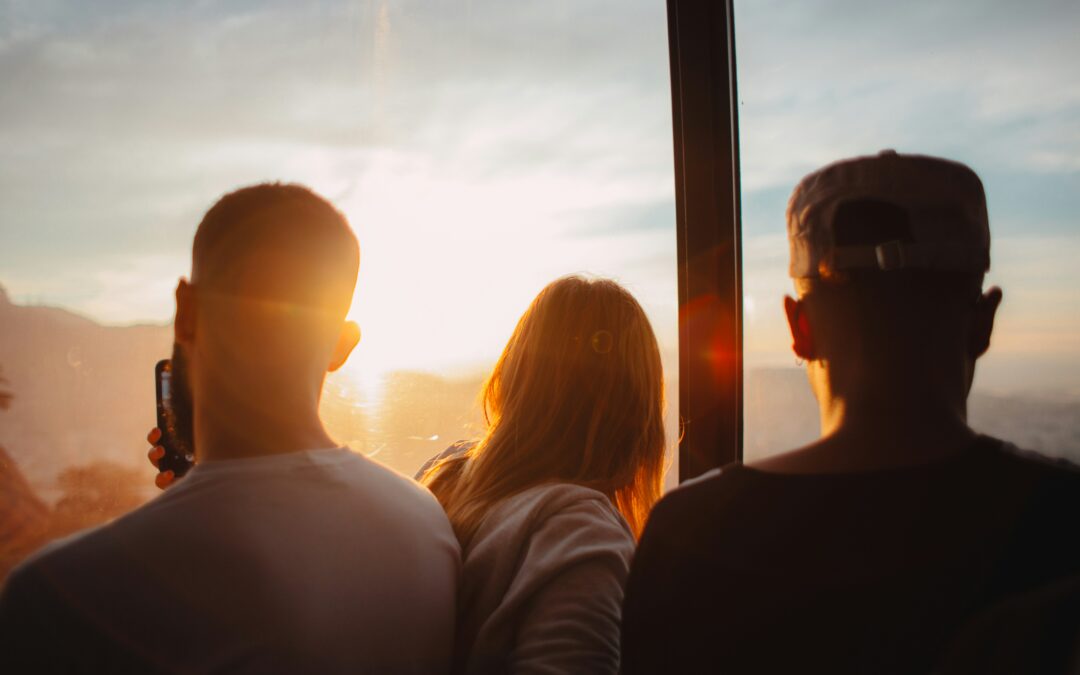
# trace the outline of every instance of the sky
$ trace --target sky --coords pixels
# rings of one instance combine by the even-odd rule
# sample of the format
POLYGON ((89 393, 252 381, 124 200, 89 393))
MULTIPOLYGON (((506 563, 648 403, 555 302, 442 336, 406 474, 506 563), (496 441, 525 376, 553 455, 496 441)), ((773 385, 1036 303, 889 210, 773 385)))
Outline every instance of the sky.
MULTIPOLYGON (((347 214, 362 244, 361 271, 353 314, 366 336, 349 366, 362 376, 400 367, 447 370, 491 361, 532 296, 548 281, 565 273, 586 272, 619 278, 643 301, 669 354, 676 342, 675 218, 665 9, 662 0, 380 0, 304 2, 183 2, 0 0, 0 281, 17 302, 59 305, 111 324, 169 321, 172 289, 190 267, 190 239, 203 212, 224 192, 251 182, 275 180, 306 182, 347 214)), ((783 215, 788 193, 802 175, 840 157, 889 149, 945 155, 969 163, 986 181, 994 237, 991 282, 1003 285, 1006 295, 994 348, 979 376, 982 387, 1076 391, 1080 373, 1080 81, 1073 64, 1080 62, 1080 5, 1074 1, 872 3, 853 1, 741 0, 735 3, 743 200, 747 364, 792 365, 779 300, 788 291, 783 215)))
POLYGON ((544 284, 563 274, 581 272, 616 277, 640 297, 666 341, 675 344, 676 289, 671 130, 663 7, 547 0, 540 2, 113 3, 108 11, 42 3, 8 4, 0 53, 0 80, 6 84, 0 94, 0 228, 0 280, 17 300, 63 305, 109 323, 169 320, 175 280, 190 267, 190 239, 204 210, 227 189, 264 180, 303 181, 331 199, 349 218, 361 242, 362 262, 354 313, 366 337, 350 364, 364 372, 404 367, 446 369, 494 360, 523 309, 544 284))
POLYGON ((986 188, 992 235, 992 264, 987 283, 1001 285, 1005 294, 991 350, 978 371, 976 386, 998 391, 1040 391, 1080 396, 1080 167, 1080 40, 1080 4, 1073 0, 905 2, 739 0, 735 4, 741 150, 746 307, 745 337, 747 364, 792 364, 777 297, 789 291, 783 210, 793 185, 807 172, 842 157, 875 153, 885 148, 944 156, 965 162, 980 174, 986 188))

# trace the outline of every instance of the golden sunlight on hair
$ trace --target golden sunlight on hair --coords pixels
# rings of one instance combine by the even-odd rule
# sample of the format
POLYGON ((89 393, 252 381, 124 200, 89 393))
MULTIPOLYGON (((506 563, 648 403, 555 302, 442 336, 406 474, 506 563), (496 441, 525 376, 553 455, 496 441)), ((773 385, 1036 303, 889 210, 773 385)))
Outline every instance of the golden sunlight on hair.
POLYGON ((485 434, 467 453, 438 462, 422 478, 442 502, 461 541, 467 543, 492 504, 535 485, 557 482, 573 483, 599 490, 611 499, 639 537, 649 511, 661 495, 665 451, 663 373, 655 334, 640 304, 614 281, 573 276, 557 280, 542 290, 522 316, 483 389, 482 400, 488 426, 485 434))

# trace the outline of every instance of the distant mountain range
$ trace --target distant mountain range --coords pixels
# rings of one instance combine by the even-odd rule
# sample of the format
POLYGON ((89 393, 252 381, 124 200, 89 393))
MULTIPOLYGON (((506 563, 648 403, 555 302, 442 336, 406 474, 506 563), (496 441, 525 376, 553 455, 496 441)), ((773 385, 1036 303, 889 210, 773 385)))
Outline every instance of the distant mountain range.
POLYGON ((145 435, 155 422, 153 380, 154 364, 171 353, 172 331, 170 326, 150 325, 107 327, 61 308, 14 305, 0 286, 0 368, 14 397, 10 410, 0 413, 0 441, 32 486, 50 502, 56 478, 65 468, 105 461, 142 470, 148 482, 152 480, 152 470, 145 461, 145 435))
MULTIPOLYGON (((48 307, 14 305, 0 286, 0 371, 14 396, 10 411, 0 411, 0 442, 37 493, 50 503, 59 497, 56 479, 67 468, 105 462, 138 471, 151 486, 153 472, 145 460, 147 430, 154 424, 153 366, 171 351, 172 329, 166 325, 104 326, 66 310, 48 307)), ((475 436, 482 429, 475 401, 483 374, 453 380, 428 373, 396 372, 386 376, 380 402, 363 402, 339 379, 331 378, 324 394, 322 413, 334 437, 407 473, 451 441, 475 436)), ((818 432, 817 409, 801 369, 749 369, 745 385, 746 451, 748 458, 795 447, 815 438, 818 432)), ((974 427, 1039 452, 1080 460, 1080 404, 1074 400, 975 393, 970 401, 970 417, 974 427)), ((672 396, 678 383, 669 382, 672 396)))
MULTIPOLYGON (((9 409, 0 412, 0 455, 0 537, 10 530, 31 534, 41 528, 41 519, 52 513, 51 532, 68 531, 110 518, 154 495, 153 470, 145 459, 147 430, 154 425, 153 366, 171 351, 172 329, 165 325, 105 326, 68 311, 50 307, 14 305, 0 286, 0 372, 14 396, 9 409)), ((421 372, 392 372, 384 378, 379 401, 362 401, 355 387, 339 376, 330 377, 323 398, 322 415, 333 437, 410 476, 423 461, 456 440, 476 437, 483 429, 476 401, 483 374, 454 379, 421 372)), ((818 435, 817 409, 801 369, 750 369, 745 384, 745 455, 750 458, 800 446, 818 435)), ((1080 462, 1080 404, 1074 399, 974 394, 969 405, 972 426, 1032 450, 1080 462)), ((677 381, 668 382, 671 408, 667 422, 675 428, 677 381)))
MULTIPOLYGON (((145 432, 154 424, 153 366, 172 351, 172 327, 159 325, 107 327, 63 309, 14 305, 0 286, 0 374, 7 382, 0 389, 14 394, 7 411, 0 404, 0 583, 11 567, 45 541, 118 517, 154 495, 153 470, 146 460, 145 432)), ((404 371, 386 374, 378 401, 366 402, 346 377, 332 375, 324 391, 321 414, 334 438, 410 476, 422 462, 458 439, 474 438, 484 429, 476 402, 484 373, 454 379, 429 373, 404 371)), ((745 384, 745 456, 757 457, 806 444, 818 435, 817 408, 801 369, 749 369, 745 384)), ((970 417, 974 427, 1029 449, 1080 463, 1080 402, 1051 397, 974 394, 970 402, 970 417)), ((667 423, 675 429, 677 381, 668 381, 670 406, 667 423)))

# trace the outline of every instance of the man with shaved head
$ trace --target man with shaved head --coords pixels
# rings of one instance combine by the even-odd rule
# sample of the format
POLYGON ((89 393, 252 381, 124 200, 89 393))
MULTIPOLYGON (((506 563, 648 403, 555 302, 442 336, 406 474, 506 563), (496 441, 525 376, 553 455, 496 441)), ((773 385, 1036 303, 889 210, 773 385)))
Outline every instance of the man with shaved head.
POLYGON ((359 244, 344 217, 327 201, 298 185, 262 184, 227 194, 207 212, 195 235, 191 281, 180 280, 176 292, 175 343, 172 366, 174 425, 179 441, 194 449, 196 465, 182 480, 163 473, 161 484, 175 483, 153 501, 114 522, 46 548, 13 572, 0 600, 0 659, 25 670, 108 672, 333 672, 432 673, 447 671, 452 649, 458 545, 441 507, 425 488, 333 442, 319 420, 318 407, 325 374, 341 366, 359 340, 359 328, 347 320, 359 264, 359 244))

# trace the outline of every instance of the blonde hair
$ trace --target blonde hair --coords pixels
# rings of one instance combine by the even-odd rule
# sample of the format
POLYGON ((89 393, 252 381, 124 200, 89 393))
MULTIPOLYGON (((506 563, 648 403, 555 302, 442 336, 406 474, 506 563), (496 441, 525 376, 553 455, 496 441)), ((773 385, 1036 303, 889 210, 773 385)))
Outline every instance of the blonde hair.
POLYGON ((665 452, 663 372, 656 338, 644 311, 630 293, 613 281, 572 276, 556 280, 544 288, 525 311, 480 394, 488 429, 481 439, 464 453, 438 462, 421 477, 443 505, 461 542, 466 545, 492 505, 529 487, 561 481, 590 487, 608 495, 638 538, 652 507, 661 495, 665 452))

